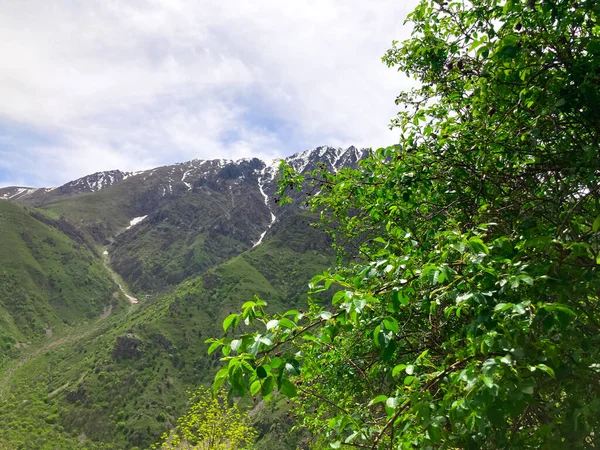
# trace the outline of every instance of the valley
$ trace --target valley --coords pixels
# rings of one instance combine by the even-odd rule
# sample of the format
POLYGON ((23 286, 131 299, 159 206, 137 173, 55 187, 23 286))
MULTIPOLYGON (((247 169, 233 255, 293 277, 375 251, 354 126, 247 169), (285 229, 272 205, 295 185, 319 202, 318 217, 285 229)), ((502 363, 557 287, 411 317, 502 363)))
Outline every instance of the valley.
MULTIPOLYGON (((16 308, 14 292, 4 291, 0 303, 8 311, 5 342, 15 342, 4 352, 0 372, 0 414, 7 419, 0 427, 0 444, 24 448, 146 449, 158 441, 162 433, 172 428, 186 406, 187 390, 201 384, 209 384, 220 363, 215 355, 207 356, 206 338, 222 335, 221 320, 255 295, 267 299, 272 310, 306 307, 306 285, 312 276, 335 265, 336 261, 328 236, 310 225, 316 217, 298 201, 280 208, 275 200, 278 161, 268 164, 255 159, 236 161, 194 161, 130 175, 116 176, 117 171, 69 183, 63 188, 19 191, 7 187, 0 191, 0 220, 7 220, 7 210, 32 220, 43 218, 44 233, 55 233, 68 242, 78 239, 81 252, 89 252, 88 262, 78 262, 78 267, 95 267, 105 288, 103 300, 92 303, 95 309, 75 317, 74 313, 94 296, 87 291, 80 292, 77 301, 54 311, 51 305, 28 310, 28 315, 16 308), (18 402, 29 405, 26 410, 14 407, 18 402), (37 330, 21 324, 39 323, 37 330)), ((259 431, 262 448, 295 449, 299 437, 288 432, 293 423, 286 414, 286 403, 276 400, 272 405, 253 410, 252 417, 259 431)), ((289 157, 288 162, 299 170, 309 171, 324 163, 333 171, 355 166, 366 153, 353 148, 344 150, 324 147, 289 157)), ((41 245, 48 240, 41 231, 31 232, 25 245, 36 256, 22 263, 21 274, 38 263, 41 245)), ((50 282, 45 278, 23 295, 47 291, 50 282)), ((0 264, 15 266, 7 254, 2 254, 0 264)), ((63 253, 46 257, 59 265, 63 253)))

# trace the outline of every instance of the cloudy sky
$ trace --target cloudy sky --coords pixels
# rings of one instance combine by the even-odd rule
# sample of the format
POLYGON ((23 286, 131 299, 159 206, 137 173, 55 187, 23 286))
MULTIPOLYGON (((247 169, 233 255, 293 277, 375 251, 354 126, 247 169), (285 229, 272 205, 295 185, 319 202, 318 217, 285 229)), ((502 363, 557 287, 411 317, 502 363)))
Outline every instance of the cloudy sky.
POLYGON ((402 24, 416 1, 380 0, 374 2, 349 0, 287 1, 135 0, 0 0, 0 185, 54 186, 95 171, 115 169, 136 170, 193 159, 257 157, 274 158, 321 145, 342 146, 382 146, 397 142, 397 134, 386 127, 395 112, 394 98, 409 82, 381 62, 381 57, 393 40, 407 39, 410 30, 402 24))

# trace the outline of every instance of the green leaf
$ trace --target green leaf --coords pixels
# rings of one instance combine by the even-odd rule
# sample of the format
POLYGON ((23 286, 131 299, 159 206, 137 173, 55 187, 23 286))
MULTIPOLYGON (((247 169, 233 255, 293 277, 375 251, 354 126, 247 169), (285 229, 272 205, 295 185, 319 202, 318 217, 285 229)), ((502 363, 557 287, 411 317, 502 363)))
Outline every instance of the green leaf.
POLYGON ((576 314, 573 310, 566 306, 562 304, 558 303, 547 303, 549 304, 545 304, 540 308, 553 312, 559 312, 565 314, 569 316, 576 316, 576 314))
POLYGON ((215 376, 213 384, 213 393, 216 393, 226 380, 228 376, 229 372, 229 368, 228 367, 224 367, 219 370, 215 376))
POLYGON ((223 328, 226 333, 227 331, 232 324, 235 319, 240 315, 237 314, 231 314, 224 320, 223 324, 223 328))
POLYGON ((390 360, 393 356, 395 352, 396 346, 395 341, 390 339, 386 343, 383 347, 382 350, 381 355, 382 361, 386 361, 390 360))
POLYGON ((553 378, 555 378, 555 373, 553 369, 548 366, 544 364, 537 364, 537 365, 533 367, 536 368, 536 369, 546 373, 552 377, 553 378))
POLYGON ((286 378, 282 379, 281 384, 279 390, 282 394, 289 398, 293 398, 297 395, 297 391, 295 386, 289 379, 286 378))
POLYGON ((357 298, 353 300, 353 302, 354 308, 356 312, 360 313, 367 303, 365 299, 357 298))
POLYGON ((513 308, 514 304, 512 303, 499 303, 495 306, 494 310, 497 311, 504 311, 513 308))
POLYGON ((285 365, 285 369, 290 375, 295 376, 299 375, 300 373, 300 365, 298 361, 294 359, 290 359, 285 365))
POLYGON ((385 328, 395 333, 399 332, 399 327, 398 323, 395 318, 390 317, 386 317, 384 320, 384 324, 385 328))
POLYGON ((456 299, 456 304, 459 304, 473 297, 473 293, 469 292, 469 293, 462 294, 457 296, 456 299))
POLYGON ((494 371, 497 366, 497 362, 494 358, 490 358, 486 360, 485 360, 482 365, 482 374, 483 372, 486 376, 487 375, 493 374, 494 371))
POLYGON ((300 313, 299 312, 298 310, 287 310, 283 315, 284 317, 287 316, 291 315, 292 316, 296 316, 300 313))
POLYGON ((392 376, 394 377, 396 376, 407 368, 407 365, 405 364, 399 364, 394 367, 392 371, 392 376))
POLYGON ((494 386, 494 382, 493 377, 485 375, 482 378, 482 379, 484 383, 488 388, 492 388, 494 386))
POLYGON ((213 342, 210 346, 207 353, 210 355, 219 347, 224 344, 220 341, 215 341, 217 342, 213 342))
POLYGON ((533 395, 534 391, 534 386, 528 385, 526 386, 521 386, 520 390, 524 393, 529 395, 533 395))
POLYGON ((379 325, 377 325, 373 331, 373 339, 376 346, 379 347, 381 346, 383 337, 381 336, 383 332, 381 330, 381 326, 379 325))
POLYGON ((298 326, 293 322, 289 319, 285 318, 283 318, 279 320, 279 325, 286 328, 290 329, 293 328, 297 328, 298 326))
POLYGON ((385 395, 379 395, 370 401, 368 405, 371 406, 385 401, 389 398, 385 395))
POLYGON ((263 366, 259 366, 256 370, 256 373, 259 379, 265 379, 267 376, 267 372, 263 366))
POLYGON ((332 305, 337 305, 344 302, 346 300, 346 296, 347 292, 345 291, 339 291, 335 293, 332 299, 332 305))
POLYGON ((475 237, 471 237, 467 242, 467 246, 472 253, 479 254, 483 253, 487 255, 489 254, 489 250, 488 248, 483 242, 480 238, 475 237))
POLYGON ((261 394, 263 397, 267 397, 273 390, 275 386, 275 380, 273 376, 271 375, 270 374, 267 378, 262 381, 261 390, 261 394))
POLYGON ((246 393, 246 384, 244 378, 244 372, 242 367, 239 363, 229 367, 229 380, 233 389, 235 390, 242 396, 246 393))
POLYGON ((600 229, 600 215, 598 215, 594 221, 592 227, 592 231, 595 233, 599 231, 600 229))
POLYGON ((282 362, 281 358, 277 357, 276 357, 272 359, 270 363, 272 368, 276 369, 277 368, 282 364, 282 362))
POLYGON ((255 380, 251 385, 250 387, 250 391, 251 395, 255 395, 260 391, 261 387, 261 383, 259 380, 255 380))

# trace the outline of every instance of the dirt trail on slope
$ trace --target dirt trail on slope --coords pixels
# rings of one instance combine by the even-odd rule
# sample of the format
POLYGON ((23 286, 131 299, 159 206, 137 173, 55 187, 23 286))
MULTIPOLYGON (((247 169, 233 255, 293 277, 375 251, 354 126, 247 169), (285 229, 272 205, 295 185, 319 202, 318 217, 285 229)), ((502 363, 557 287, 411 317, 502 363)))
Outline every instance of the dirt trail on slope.
POLYGON ((128 294, 127 293, 123 288, 119 282, 113 276, 113 279, 118 286, 121 291, 125 297, 126 297, 130 304, 136 304, 139 302, 138 299, 128 294))
POLYGON ((103 253, 103 257, 102 259, 104 266, 110 275, 113 280, 117 285, 119 289, 127 299, 131 305, 139 303, 138 299, 128 294, 122 286, 117 277, 115 273, 112 269, 109 264, 109 256, 108 251, 105 250, 103 253))

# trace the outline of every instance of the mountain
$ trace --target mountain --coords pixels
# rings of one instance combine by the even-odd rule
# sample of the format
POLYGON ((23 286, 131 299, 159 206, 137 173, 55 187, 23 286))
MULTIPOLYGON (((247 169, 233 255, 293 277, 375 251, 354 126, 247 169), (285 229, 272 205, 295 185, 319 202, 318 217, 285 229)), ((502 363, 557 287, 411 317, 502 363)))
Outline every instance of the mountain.
MULTIPOLYGON (((70 193, 68 198, 60 198, 51 192, 19 196, 17 200, 28 203, 32 202, 67 220, 88 235, 99 245, 106 246, 114 268, 137 293, 147 293, 161 291, 177 284, 193 274, 200 273, 250 248, 261 240, 274 223, 299 206, 279 209, 273 200, 276 189, 276 175, 280 160, 265 162, 255 158, 235 161, 227 160, 196 160, 127 175, 113 170, 109 185, 92 192, 72 192, 73 187, 97 186, 99 174, 77 180, 58 189, 70 193)), ((297 171, 313 171, 320 162, 332 171, 355 166, 368 152, 354 147, 346 148, 319 147, 284 158, 297 171)), ((106 172, 102 179, 110 179, 106 172)))
MULTIPOLYGON (((79 234, 82 249, 89 249, 96 268, 105 260, 142 301, 128 306, 123 298, 105 320, 89 313, 90 324, 75 325, 66 340, 49 339, 50 343, 21 354, 21 361, 0 367, 0 449, 5 441, 7 448, 52 448, 120 449, 147 448, 174 425, 186 406, 186 389, 209 382, 220 364, 216 354, 207 357, 205 339, 222 335, 222 320, 255 294, 268 301, 271 311, 307 307, 306 286, 312 276, 336 264, 328 236, 310 224, 317 218, 298 201, 280 208, 274 200, 279 161, 264 162, 258 159, 195 161, 162 167, 124 177, 92 192, 74 192, 63 199, 40 192, 36 201, 41 210, 0 201, 27 214, 41 215, 47 221, 57 221, 79 234), (14 404, 27 402, 27 412, 14 404)), ((259 448, 278 450, 295 449, 301 437, 289 430, 293 423, 286 402, 278 399, 273 405, 254 405, 247 398, 241 405, 252 409, 253 419, 260 432, 259 448)), ((322 164, 334 171, 355 166, 368 150, 321 147, 285 158, 292 167, 307 172, 322 164)), ((17 201, 28 204, 33 197, 22 196, 17 201)), ((73 186, 88 186, 87 180, 73 186)), ((33 233, 36 243, 41 233, 33 233)))

